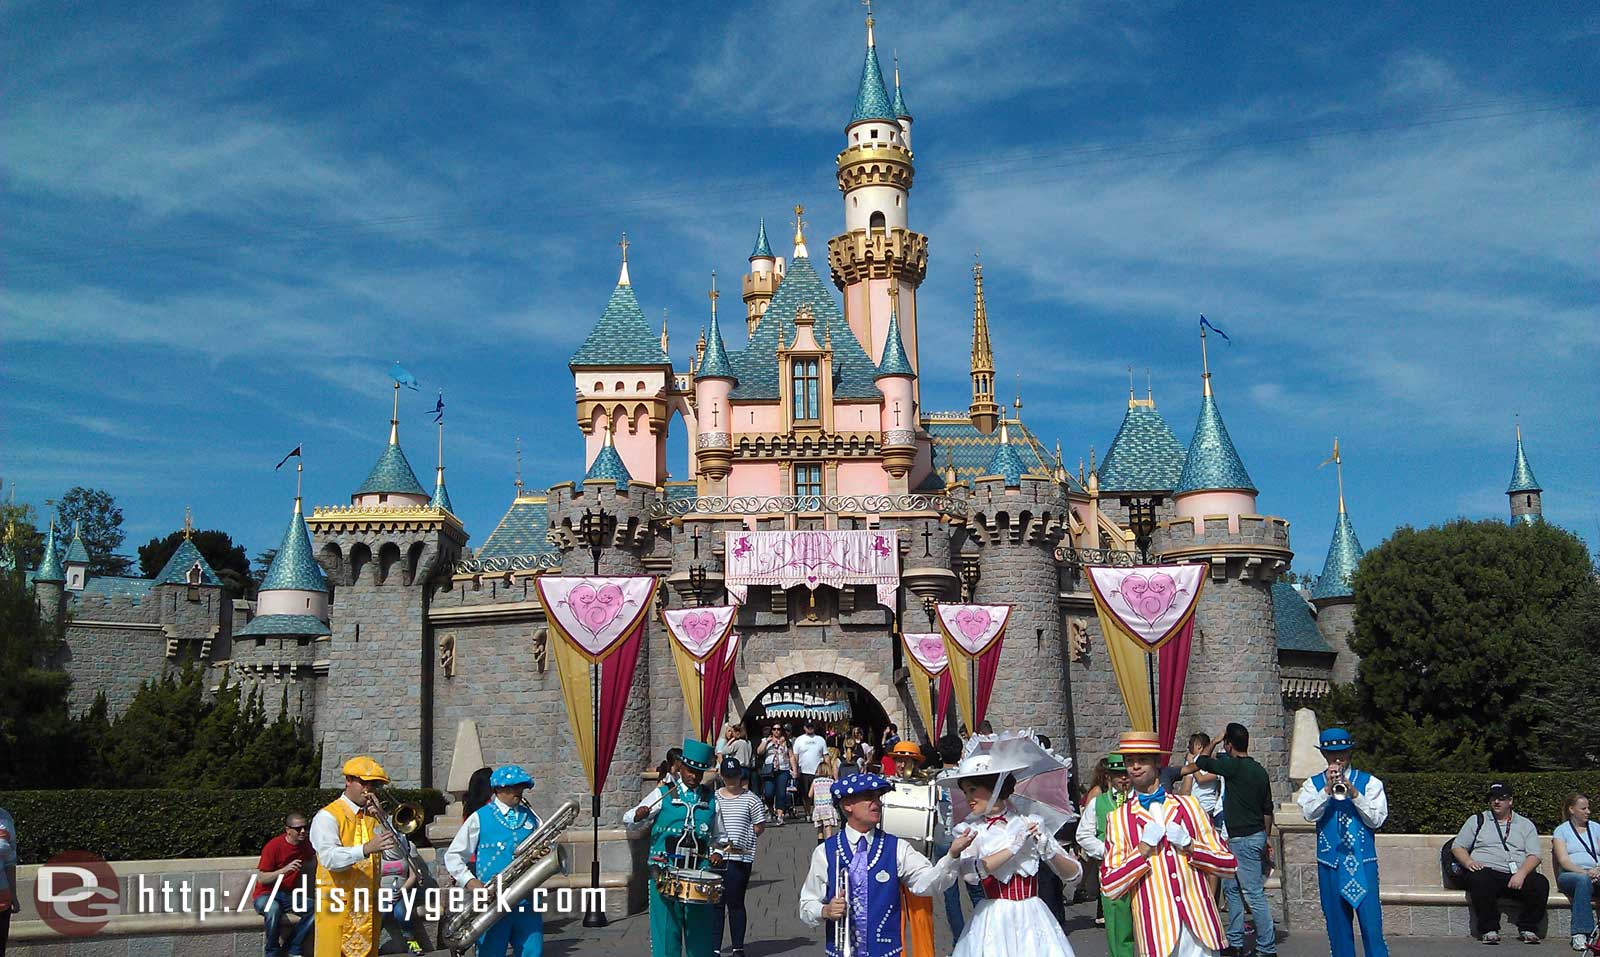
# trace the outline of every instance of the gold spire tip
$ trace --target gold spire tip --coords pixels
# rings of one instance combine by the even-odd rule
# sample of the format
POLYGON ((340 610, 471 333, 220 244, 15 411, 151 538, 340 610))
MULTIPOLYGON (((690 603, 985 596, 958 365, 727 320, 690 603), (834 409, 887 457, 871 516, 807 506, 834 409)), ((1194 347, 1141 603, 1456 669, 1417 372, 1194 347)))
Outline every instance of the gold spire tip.
POLYGON ((798 246, 804 244, 803 228, 806 224, 803 218, 804 209, 803 205, 796 204, 794 208, 795 220, 794 244, 798 246))

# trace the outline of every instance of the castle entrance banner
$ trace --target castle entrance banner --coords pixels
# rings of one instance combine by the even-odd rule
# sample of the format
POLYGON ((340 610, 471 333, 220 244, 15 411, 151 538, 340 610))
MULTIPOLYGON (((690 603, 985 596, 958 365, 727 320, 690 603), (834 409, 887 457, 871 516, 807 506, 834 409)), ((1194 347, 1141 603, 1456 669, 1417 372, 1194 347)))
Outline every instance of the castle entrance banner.
POLYGON ((620 577, 537 576, 534 586, 552 632, 559 638, 552 646, 567 712, 581 760, 595 795, 603 789, 614 753, 627 704, 648 615, 654 601, 657 581, 653 576, 620 577))
POLYGON ((974 733, 986 714, 998 669, 1005 631, 1012 609, 1011 605, 937 604, 935 617, 944 641, 954 693, 959 711, 970 732, 974 733))
POLYGON ((715 692, 720 681, 725 659, 725 644, 730 641, 737 605, 664 610, 662 614, 691 725, 701 741, 710 741, 708 691, 715 692))
POLYGON ((725 533, 725 586, 738 604, 746 603, 751 584, 787 588, 803 586, 814 590, 819 584, 839 588, 851 585, 871 584, 876 588, 878 604, 894 609, 900 577, 897 531, 891 530, 730 531, 725 533))
POLYGON ((726 718, 740 638, 738 632, 730 632, 722 644, 720 657, 714 655, 695 666, 702 679, 702 714, 705 727, 704 741, 714 742, 722 731, 726 718))
POLYGON ((931 741, 938 741, 942 735, 942 725, 949 707, 952 690, 948 658, 941 633, 902 633, 901 637, 910 663, 908 680, 913 697, 931 741))
POLYGON ((1122 567, 1089 566, 1085 569, 1094 597, 1097 614, 1120 690, 1133 730, 1158 732, 1163 748, 1171 748, 1175 739, 1191 648, 1195 611, 1205 583, 1205 564, 1122 567), (1159 654, 1159 715, 1152 701, 1149 656, 1159 654))

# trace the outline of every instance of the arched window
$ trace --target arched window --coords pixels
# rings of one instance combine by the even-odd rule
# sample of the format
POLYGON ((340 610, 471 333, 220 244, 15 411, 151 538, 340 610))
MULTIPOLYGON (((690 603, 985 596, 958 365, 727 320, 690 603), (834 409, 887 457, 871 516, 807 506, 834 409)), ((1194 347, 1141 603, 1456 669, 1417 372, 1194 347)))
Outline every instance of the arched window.
POLYGON ((792 365, 793 419, 797 421, 813 421, 819 419, 819 382, 818 361, 814 358, 795 359, 792 365))
POLYGON ((624 383, 621 381, 617 381, 615 384, 615 391, 620 392, 624 391, 625 387, 624 383))
POLYGON ((599 381, 596 381, 593 387, 593 391, 597 393, 603 392, 603 383, 599 381))
POLYGON ((874 231, 882 231, 886 229, 886 217, 882 211, 875 211, 871 214, 870 221, 870 228, 874 231))
POLYGON ((636 390, 641 392, 645 391, 646 387, 645 382, 641 380, 636 383, 636 390))

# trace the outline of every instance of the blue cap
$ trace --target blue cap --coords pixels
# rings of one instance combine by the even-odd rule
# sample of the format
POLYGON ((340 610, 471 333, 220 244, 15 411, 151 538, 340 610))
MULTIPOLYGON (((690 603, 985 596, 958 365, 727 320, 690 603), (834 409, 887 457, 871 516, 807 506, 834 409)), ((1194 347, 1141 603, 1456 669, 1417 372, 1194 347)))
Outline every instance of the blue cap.
POLYGON ((491 777, 490 784, 492 788, 512 787, 520 784, 532 786, 534 782, 532 776, 521 767, 516 765, 506 765, 495 770, 491 777))
POLYGON ((726 778, 735 777, 744 777, 748 775, 748 770, 737 758, 729 756, 723 759, 720 766, 720 770, 722 777, 726 778))
POLYGON ((1333 727, 1322 731, 1319 740, 1319 750, 1339 752, 1351 750, 1356 744, 1349 732, 1342 728, 1333 727))
POLYGON ((832 799, 836 802, 848 797, 884 793, 894 790, 894 784, 880 775, 871 773, 855 773, 847 776, 835 782, 831 787, 830 792, 832 799))

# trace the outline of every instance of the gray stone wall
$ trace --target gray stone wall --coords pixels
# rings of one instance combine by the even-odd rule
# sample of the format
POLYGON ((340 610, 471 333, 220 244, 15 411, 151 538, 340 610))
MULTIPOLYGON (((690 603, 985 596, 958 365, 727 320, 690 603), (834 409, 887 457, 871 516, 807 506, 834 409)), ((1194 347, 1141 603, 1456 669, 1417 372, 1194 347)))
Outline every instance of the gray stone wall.
POLYGON ((229 662, 229 680, 243 688, 246 695, 259 690, 269 718, 277 716, 281 708, 286 710, 290 717, 315 722, 316 680, 314 661, 328 650, 328 642, 304 637, 256 637, 234 638, 229 662))
POLYGON ((153 593, 137 602, 130 598, 80 594, 70 608, 65 647, 56 660, 73 678, 69 700, 74 711, 89 708, 98 692, 105 692, 111 715, 124 712, 143 681, 160 678, 168 666, 165 634, 160 628, 162 613, 158 596, 153 593))
POLYGON ((1087 648, 1082 660, 1069 660, 1068 672, 1079 779, 1087 782, 1098 759, 1115 750, 1120 734, 1130 728, 1128 718, 1097 618, 1090 606, 1089 610, 1070 613, 1067 618, 1069 635, 1074 622, 1081 623, 1087 633, 1087 648))
POLYGON ((1349 646, 1354 633, 1355 603, 1353 597, 1318 601, 1317 624, 1319 632, 1336 653, 1331 678, 1333 684, 1345 684, 1355 679, 1360 659, 1349 646))

